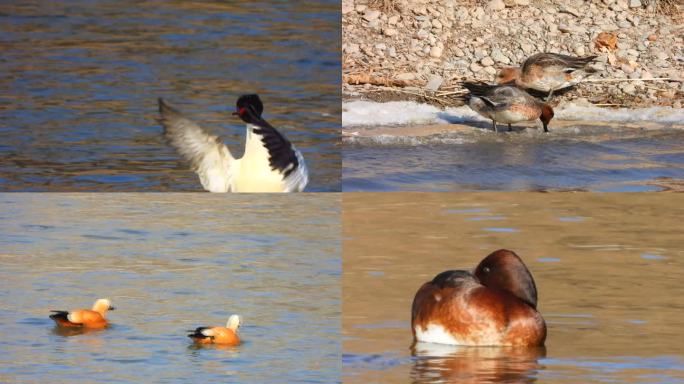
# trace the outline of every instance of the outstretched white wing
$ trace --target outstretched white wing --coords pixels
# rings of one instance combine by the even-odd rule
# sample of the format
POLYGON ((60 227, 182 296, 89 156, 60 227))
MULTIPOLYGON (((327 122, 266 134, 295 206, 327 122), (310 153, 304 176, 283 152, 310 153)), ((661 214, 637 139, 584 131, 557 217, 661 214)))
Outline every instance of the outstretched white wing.
POLYGON ((182 115, 180 111, 173 108, 160 98, 159 103, 160 121, 164 128, 164 134, 169 142, 192 167, 199 177, 203 188, 211 192, 230 192, 233 185, 234 169, 239 167, 229 150, 218 137, 209 133, 192 121, 182 115))

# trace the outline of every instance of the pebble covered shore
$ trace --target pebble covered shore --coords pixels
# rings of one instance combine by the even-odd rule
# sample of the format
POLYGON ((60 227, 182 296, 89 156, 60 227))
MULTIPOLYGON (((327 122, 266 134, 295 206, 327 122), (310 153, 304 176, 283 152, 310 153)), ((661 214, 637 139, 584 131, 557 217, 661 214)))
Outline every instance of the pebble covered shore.
POLYGON ((540 52, 554 52, 579 56, 598 55, 592 66, 600 72, 589 78, 612 80, 584 82, 571 91, 554 98, 554 105, 569 100, 609 106, 635 107, 660 105, 681 108, 684 102, 684 16, 684 1, 630 0, 575 0, 561 1, 539 0, 343 0, 343 93, 345 98, 396 99, 420 99, 444 103, 450 90, 460 91, 459 82, 466 79, 493 82, 498 68, 520 65, 529 55, 540 52), (674 79, 649 81, 654 78, 674 79))

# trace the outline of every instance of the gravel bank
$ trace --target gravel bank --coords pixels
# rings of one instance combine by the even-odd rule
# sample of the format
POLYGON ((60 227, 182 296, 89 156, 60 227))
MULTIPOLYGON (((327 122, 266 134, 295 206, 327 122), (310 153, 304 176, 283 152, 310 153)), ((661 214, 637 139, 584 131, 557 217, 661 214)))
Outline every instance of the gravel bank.
POLYGON ((460 103, 447 93, 462 91, 457 82, 467 79, 474 79, 493 82, 498 68, 519 65, 527 56, 539 52, 552 52, 576 55, 599 55, 593 66, 600 71, 589 79, 614 79, 606 82, 585 82, 569 92, 554 98, 552 104, 581 99, 593 104, 629 107, 662 105, 681 108, 684 101, 684 84, 680 81, 647 81, 654 78, 684 79, 684 5, 681 1, 611 0, 592 1, 506 0, 475 1, 433 0, 343 0, 343 93, 346 99, 368 98, 375 100, 421 100, 443 105, 456 105, 460 103), (656 3, 671 4, 668 12, 655 12, 656 3))

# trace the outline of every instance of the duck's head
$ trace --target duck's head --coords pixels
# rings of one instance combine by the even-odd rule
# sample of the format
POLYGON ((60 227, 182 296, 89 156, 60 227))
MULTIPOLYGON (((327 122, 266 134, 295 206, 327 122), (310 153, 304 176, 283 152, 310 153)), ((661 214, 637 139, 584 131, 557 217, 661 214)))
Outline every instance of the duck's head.
POLYGON ((233 330, 235 333, 238 330, 242 322, 242 320, 240 316, 236 314, 232 314, 229 318, 227 322, 226 328, 233 330))
POLYGON ((102 314, 106 313, 109 310, 113 310, 116 308, 111 305, 111 301, 108 299, 98 299, 94 304, 92 308, 93 311, 98 312, 102 314))
POLYGON ((247 94, 239 97, 236 104, 237 110, 232 114, 238 116, 244 121, 248 123, 253 123, 256 121, 261 120, 261 116, 263 112, 263 104, 257 94, 247 94))
POLYGON ((512 251, 502 249, 494 252, 483 259, 475 269, 475 276, 479 279, 481 284, 489 288, 507 291, 524 301, 535 309, 537 305, 537 293, 536 286, 531 274, 521 259, 512 251))
POLYGON ((515 81, 519 77, 520 73, 520 69, 516 67, 505 67, 498 72, 496 76, 496 82, 499 84, 506 84, 515 81))
POLYGON ((546 132, 548 132, 548 125, 554 116, 554 112, 552 108, 549 104, 544 103, 541 108, 542 112, 540 116, 540 120, 542 121, 545 133, 546 132))

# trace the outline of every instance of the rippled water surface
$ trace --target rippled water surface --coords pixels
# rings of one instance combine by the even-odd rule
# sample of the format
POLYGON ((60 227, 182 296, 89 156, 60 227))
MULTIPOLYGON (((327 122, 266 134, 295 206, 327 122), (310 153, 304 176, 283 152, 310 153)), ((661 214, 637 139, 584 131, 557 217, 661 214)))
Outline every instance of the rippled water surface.
POLYGON ((243 152, 244 126, 241 121, 230 115, 239 94, 259 92, 265 104, 264 116, 302 151, 310 171, 309 191, 334 191, 340 189, 340 7, 338 1, 295 2, 232 1, 228 2, 127 1, 25 2, 5 3, 0 10, 0 159, 0 189, 31 191, 194 191, 202 189, 196 177, 163 140, 157 118, 157 97, 165 98, 206 128, 221 136, 237 157, 243 152))
POLYGON ((367 194, 345 194, 343 204, 343 374, 345 383, 443 383, 447 382, 484 383, 684 383, 684 352, 682 345, 684 298, 684 239, 680 222, 684 211, 684 196, 671 193, 605 194, 565 193, 367 194), (501 248, 513 249, 523 258, 535 279, 539 294, 539 309, 549 326, 546 349, 462 348, 423 343, 411 350, 410 310, 413 297, 421 284, 447 269, 473 269, 486 254, 501 248))
POLYGON ((491 190, 495 191, 578 190, 601 191, 653 191, 671 188, 672 182, 681 183, 684 177, 684 131, 667 129, 649 130, 622 129, 617 124, 584 126, 580 123, 546 135, 533 129, 520 132, 494 134, 486 129, 450 134, 439 134, 423 137, 382 135, 349 139, 344 148, 343 187, 344 191, 470 191, 491 190))
POLYGON ((338 382, 340 377, 340 292, 339 195, 295 195, 260 198, 256 195, 232 197, 229 204, 219 196, 197 194, 0 194, 0 301, 3 309, 0 313, 0 382, 199 382, 235 383, 338 382), (97 297, 109 297, 117 310, 107 313, 112 325, 106 330, 75 334, 58 331, 48 316, 50 310, 90 307, 97 297), (224 325, 232 312, 244 316, 240 334, 244 343, 237 347, 193 347, 185 331, 203 325, 224 325), (310 210, 300 209, 304 202, 310 210))

